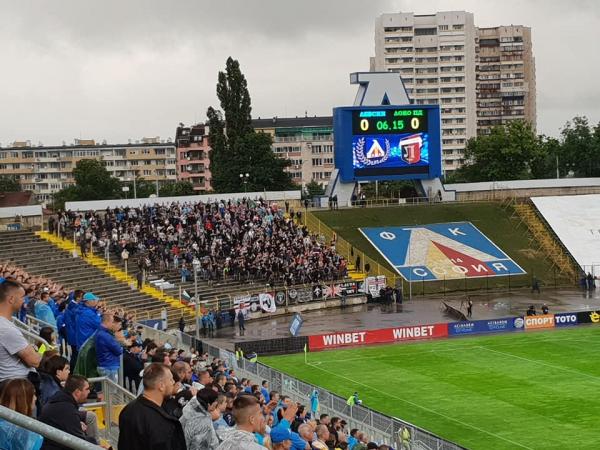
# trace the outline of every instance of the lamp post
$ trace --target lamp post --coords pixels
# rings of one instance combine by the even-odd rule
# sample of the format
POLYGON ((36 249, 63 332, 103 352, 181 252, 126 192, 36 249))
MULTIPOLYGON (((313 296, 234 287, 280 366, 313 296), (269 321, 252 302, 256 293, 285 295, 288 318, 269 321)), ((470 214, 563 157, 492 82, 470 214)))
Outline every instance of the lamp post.
POLYGON ((249 177, 250 176, 249 173, 240 173, 239 175, 240 179, 244 185, 244 190, 246 194, 247 192, 247 185, 249 177))
POLYGON ((200 266, 200 262, 197 257, 194 257, 192 264, 194 275, 194 291, 195 311, 196 333, 196 339, 199 340, 200 338, 199 316, 199 308, 200 304, 198 296, 197 273, 200 266))
POLYGON ((133 178, 127 178, 127 181, 133 181, 133 186, 134 198, 137 198, 137 185, 135 172, 133 178))

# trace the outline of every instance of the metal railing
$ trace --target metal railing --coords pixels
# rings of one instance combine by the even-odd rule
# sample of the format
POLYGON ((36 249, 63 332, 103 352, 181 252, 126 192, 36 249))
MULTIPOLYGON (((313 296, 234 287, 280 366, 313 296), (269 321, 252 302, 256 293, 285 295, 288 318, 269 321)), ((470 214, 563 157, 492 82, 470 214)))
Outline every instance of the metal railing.
POLYGON ((302 381, 274 369, 261 363, 253 363, 245 359, 237 360, 232 352, 203 343, 203 351, 226 362, 228 366, 236 368, 239 377, 249 378, 258 384, 264 380, 269 381, 271 389, 278 391, 283 395, 287 395, 295 401, 305 404, 309 404, 311 392, 318 390, 320 411, 345 420, 348 424, 348 429, 357 428, 368 434, 371 440, 390 445, 396 448, 408 448, 402 446, 402 430, 406 428, 410 433, 410 449, 463 450, 462 446, 446 440, 408 422, 382 414, 362 405, 348 406, 345 399, 326 390, 302 381))
POLYGON ((21 321, 17 318, 13 316, 12 319, 13 323, 18 327, 23 334, 27 341, 33 345, 43 344, 47 347, 51 346, 47 341, 39 336, 39 329, 37 334, 28 324, 21 321))
POLYGON ((45 438, 53 441, 67 448, 77 450, 97 450, 102 448, 70 434, 55 428, 28 416, 19 413, 13 410, 0 405, 0 419, 4 420, 18 427, 41 435, 45 438))
MULTIPOLYGON (((104 428, 99 430, 100 437, 116 447, 119 432, 118 425, 118 417, 125 405, 136 398, 134 394, 118 384, 104 377, 88 378, 89 384, 100 384, 100 392, 104 392, 104 400, 96 402, 82 404, 84 408, 93 410, 101 407, 104 428)), ((4 417, 0 411, 0 417, 18 426, 40 434, 73 449, 95 449, 99 447, 43 424, 45 430, 50 428, 50 432, 63 434, 75 441, 71 444, 66 440, 55 439, 54 436, 47 436, 36 428, 30 427, 41 424, 28 416, 15 417, 9 412, 5 413, 11 417, 4 417), (79 446, 79 441, 84 442, 86 446, 79 446)), ((46 341, 37 335, 34 327, 38 326, 41 321, 33 320, 24 323, 14 316, 12 321, 20 330, 28 342, 33 345, 41 343, 48 345, 46 341)), ((122 368, 123 364, 121 359, 121 367, 119 378, 123 383, 122 368)), ((156 331, 146 326, 145 333, 151 330, 156 331)), ((179 343, 176 336, 174 343, 179 343)))
POLYGON ((102 407, 104 423, 104 428, 99 431, 101 437, 116 447, 119 436, 119 425, 118 418, 123 408, 130 402, 136 398, 136 395, 105 377, 89 378, 88 380, 90 384, 96 383, 100 383, 104 399, 98 402, 84 404, 83 407, 87 409, 102 407))

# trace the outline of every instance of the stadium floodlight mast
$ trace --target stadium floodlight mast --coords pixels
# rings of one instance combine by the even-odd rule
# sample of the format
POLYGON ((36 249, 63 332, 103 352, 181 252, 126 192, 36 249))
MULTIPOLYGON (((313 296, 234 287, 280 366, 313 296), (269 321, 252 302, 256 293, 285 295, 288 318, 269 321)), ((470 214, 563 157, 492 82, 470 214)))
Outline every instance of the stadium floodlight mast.
POLYGON ((244 185, 244 192, 247 193, 247 186, 248 180, 250 176, 249 173, 240 173, 239 176, 244 185))

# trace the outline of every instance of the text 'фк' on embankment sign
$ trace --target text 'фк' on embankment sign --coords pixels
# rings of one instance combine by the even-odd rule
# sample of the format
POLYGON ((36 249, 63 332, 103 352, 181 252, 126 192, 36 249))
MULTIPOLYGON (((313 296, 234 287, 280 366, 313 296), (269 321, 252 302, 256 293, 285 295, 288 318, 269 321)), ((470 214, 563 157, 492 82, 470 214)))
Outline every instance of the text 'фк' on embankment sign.
POLYGON ((516 275, 521 275, 526 273, 521 267, 470 222, 454 222, 414 226, 363 228, 359 229, 366 238, 395 269, 403 278, 410 282, 516 275))

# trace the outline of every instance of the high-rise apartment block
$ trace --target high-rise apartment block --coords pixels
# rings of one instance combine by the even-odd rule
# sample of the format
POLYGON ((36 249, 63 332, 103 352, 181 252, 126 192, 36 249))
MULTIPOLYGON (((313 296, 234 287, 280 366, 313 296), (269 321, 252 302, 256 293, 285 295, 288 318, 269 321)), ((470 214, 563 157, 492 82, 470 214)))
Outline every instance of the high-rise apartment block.
POLYGON ((532 51, 531 29, 527 27, 510 25, 491 28, 478 28, 477 33, 477 63, 476 67, 477 81, 477 128, 478 134, 488 134, 493 126, 502 124, 512 120, 527 120, 535 129, 536 123, 536 98, 535 61, 532 51))
POLYGON ((464 150, 467 139, 476 135, 476 87, 475 66, 476 56, 475 45, 476 33, 473 14, 465 12, 441 12, 431 15, 416 15, 411 13, 384 14, 376 19, 375 40, 375 56, 371 62, 371 70, 397 72, 401 75, 409 96, 414 104, 439 104, 442 114, 442 131, 443 169, 447 174, 459 167, 464 161, 464 150))
POLYGON ((75 140, 73 145, 51 146, 32 146, 29 141, 14 142, 9 147, 0 147, 0 174, 18 177, 23 190, 32 191, 40 202, 46 201, 55 192, 74 184, 72 172, 80 159, 96 159, 102 161, 109 173, 123 182, 132 180, 136 175, 159 185, 176 180, 176 167, 175 144, 162 141, 157 137, 143 139, 134 143, 113 145, 104 143, 96 144, 94 140, 75 140))
POLYGON ((516 119, 524 119, 535 125, 535 70, 531 44, 531 33, 528 27, 516 26, 478 29, 475 25, 473 13, 461 11, 449 11, 426 15, 416 15, 412 13, 383 14, 376 19, 375 38, 375 57, 371 58, 371 70, 397 72, 402 78, 413 104, 439 104, 442 116, 442 131, 443 169, 447 175, 464 164, 464 150, 468 139, 485 132, 493 125, 516 119))

